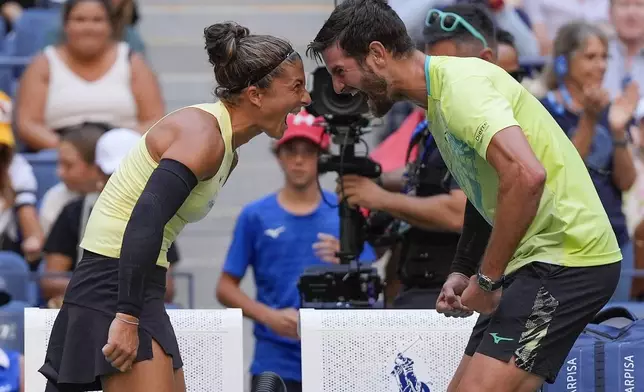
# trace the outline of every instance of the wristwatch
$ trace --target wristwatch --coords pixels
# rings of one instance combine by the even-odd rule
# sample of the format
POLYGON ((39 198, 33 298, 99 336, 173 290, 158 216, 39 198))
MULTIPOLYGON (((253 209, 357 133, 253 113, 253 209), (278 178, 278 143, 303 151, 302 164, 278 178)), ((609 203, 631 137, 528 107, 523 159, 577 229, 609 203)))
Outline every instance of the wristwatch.
POLYGON ((483 274, 479 270, 477 273, 477 281, 480 287, 485 291, 490 292, 498 290, 502 287, 504 282, 505 276, 502 276, 496 281, 490 278, 483 274))

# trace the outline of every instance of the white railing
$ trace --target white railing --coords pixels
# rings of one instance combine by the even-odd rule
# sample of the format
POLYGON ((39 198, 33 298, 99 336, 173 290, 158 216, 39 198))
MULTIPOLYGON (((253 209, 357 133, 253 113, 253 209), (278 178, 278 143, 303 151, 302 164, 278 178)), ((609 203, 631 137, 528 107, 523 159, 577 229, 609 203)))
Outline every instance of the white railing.
MULTIPOLYGON (((242 312, 238 309, 228 309, 226 310, 171 310, 167 311, 175 331, 184 364, 184 368, 187 390, 191 392, 240 392, 244 391, 243 334, 242 312)), ((44 392, 46 380, 38 371, 43 363, 51 329, 58 310, 27 308, 25 314, 25 392, 44 392)))

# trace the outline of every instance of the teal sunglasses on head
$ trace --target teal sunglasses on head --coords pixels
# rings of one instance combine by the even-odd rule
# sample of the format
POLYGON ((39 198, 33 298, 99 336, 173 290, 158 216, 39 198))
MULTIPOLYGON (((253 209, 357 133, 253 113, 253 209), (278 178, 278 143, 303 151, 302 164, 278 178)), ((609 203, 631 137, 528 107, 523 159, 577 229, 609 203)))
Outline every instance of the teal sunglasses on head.
POLYGON ((475 28, 459 15, 451 12, 446 12, 436 9, 432 9, 428 12, 425 24, 428 28, 434 25, 438 22, 440 22, 440 28, 446 32, 453 32, 460 24, 473 36, 483 43, 484 47, 488 47, 486 39, 475 28))

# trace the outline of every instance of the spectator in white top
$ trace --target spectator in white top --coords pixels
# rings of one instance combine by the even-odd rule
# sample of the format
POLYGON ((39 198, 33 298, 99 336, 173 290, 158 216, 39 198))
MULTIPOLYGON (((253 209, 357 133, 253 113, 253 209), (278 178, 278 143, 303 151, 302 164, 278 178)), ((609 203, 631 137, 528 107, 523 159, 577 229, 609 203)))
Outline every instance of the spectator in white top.
MULTIPOLYGON (((54 223, 47 236, 47 240, 44 249, 45 273, 55 274, 73 271, 82 254, 78 247, 83 234, 86 221, 99 193, 103 188, 109 177, 119 165, 121 160, 140 139, 140 134, 132 130, 126 129, 115 129, 102 134, 94 145, 91 164, 96 173, 93 189, 65 204, 57 215, 54 223)), ((41 279, 41 291, 44 299, 48 301, 50 308, 59 308, 69 280, 71 276, 52 276, 41 279)), ((89 165, 88 161, 82 163, 89 165)))
POLYGON ((164 105, 156 76, 139 53, 133 53, 126 42, 117 42, 114 38, 114 25, 111 17, 111 0, 69 0, 63 7, 63 23, 66 40, 59 46, 48 46, 29 66, 21 78, 18 95, 17 118, 19 136, 30 150, 50 149, 59 146, 61 130, 85 122, 104 123, 119 127, 135 129, 143 133, 164 114, 164 105))
POLYGON ((550 55, 552 52, 552 43, 560 27, 572 21, 583 21, 591 23, 597 23, 607 26, 609 23, 609 0, 530 0, 524 2, 524 8, 531 21, 533 30, 539 42, 541 55, 550 55))
POLYGON ((100 171, 95 162, 95 151, 97 142, 102 134, 107 130, 97 124, 84 124, 69 129, 62 137, 58 149, 58 155, 57 172, 61 182, 47 191, 43 198, 40 209, 40 222, 46 236, 48 235, 54 222, 65 205, 87 193, 95 192, 99 188, 100 176, 100 171))
MULTIPOLYGON (((113 15, 115 30, 114 36, 116 40, 127 42, 133 52, 144 54, 145 50, 145 46, 143 41, 134 24, 138 18, 136 3, 134 0, 111 0, 113 7, 114 14, 113 15)), ((45 41, 45 46, 50 45, 55 45, 63 42, 65 38, 62 26, 55 26, 48 35, 45 41)))
POLYGON ((609 43, 607 71, 604 80, 604 86, 609 92, 612 100, 620 95, 629 81, 634 80, 639 86, 642 92, 644 88, 644 0, 611 0, 610 14, 617 36, 609 43))

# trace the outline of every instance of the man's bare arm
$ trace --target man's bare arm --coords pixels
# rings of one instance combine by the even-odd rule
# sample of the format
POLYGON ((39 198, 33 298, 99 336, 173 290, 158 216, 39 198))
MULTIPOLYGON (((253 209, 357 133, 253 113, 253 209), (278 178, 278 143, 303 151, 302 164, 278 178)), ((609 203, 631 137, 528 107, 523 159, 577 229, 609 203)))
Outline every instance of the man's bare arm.
POLYGON ((536 216, 546 181, 546 171, 533 152, 522 130, 517 126, 512 126, 498 132, 492 138, 486 152, 487 160, 497 172, 499 179, 499 185, 496 214, 489 242, 480 268, 481 273, 495 280, 504 275, 504 271, 522 239, 536 216))
POLYGON ((407 222, 413 226, 428 230, 458 232, 462 231, 466 200, 466 196, 461 190, 455 189, 449 193, 425 197, 414 197, 399 193, 387 192, 383 198, 379 209, 407 222))
POLYGON ((401 168, 391 172, 383 173, 380 178, 381 186, 385 189, 391 192, 402 192, 405 184, 404 175, 405 170, 401 168))
POLYGON ((251 298, 240 289, 240 279, 236 278, 229 274, 222 272, 219 282, 216 289, 216 296, 220 303, 229 308, 237 308, 242 309, 243 315, 259 323, 266 324, 272 310, 273 309, 251 298))

